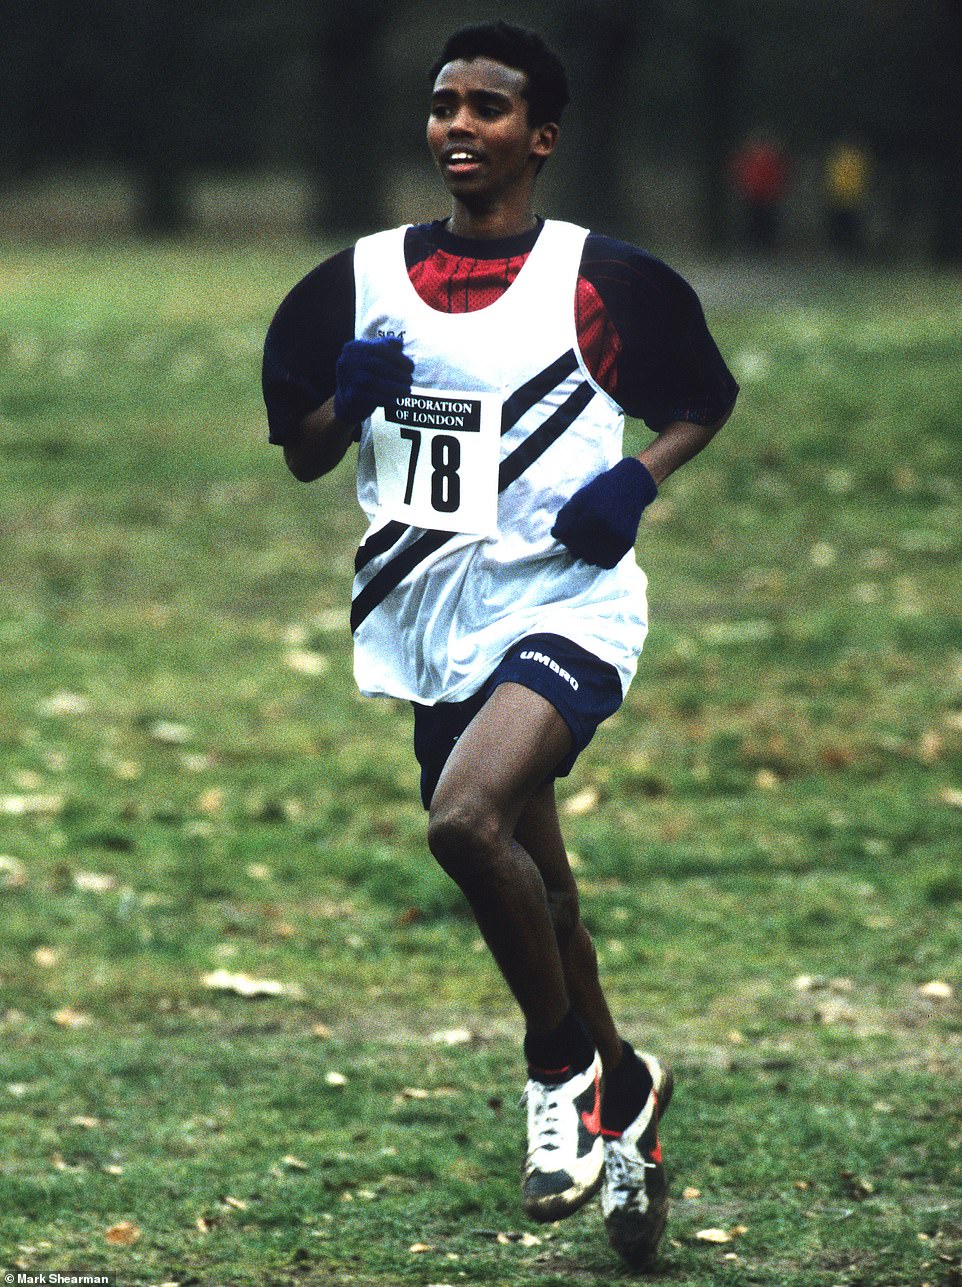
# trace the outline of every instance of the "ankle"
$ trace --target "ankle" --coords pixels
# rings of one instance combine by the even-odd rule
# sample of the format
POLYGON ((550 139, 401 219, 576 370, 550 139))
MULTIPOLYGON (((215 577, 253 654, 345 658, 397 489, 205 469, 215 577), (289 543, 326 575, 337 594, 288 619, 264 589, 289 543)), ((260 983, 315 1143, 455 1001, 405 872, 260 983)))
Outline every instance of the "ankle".
POLYGON ((605 1086, 602 1108, 602 1129, 606 1134, 620 1135, 641 1111, 651 1093, 653 1086, 651 1075, 647 1066, 628 1042, 623 1042, 622 1057, 610 1073, 606 1073, 605 1086))
POLYGON ((527 1033, 524 1042, 524 1050, 530 1076, 537 1080, 548 1081, 562 1081, 588 1068, 595 1057, 595 1049, 593 1041, 579 1018, 572 1009, 557 1027, 546 1033, 527 1033))

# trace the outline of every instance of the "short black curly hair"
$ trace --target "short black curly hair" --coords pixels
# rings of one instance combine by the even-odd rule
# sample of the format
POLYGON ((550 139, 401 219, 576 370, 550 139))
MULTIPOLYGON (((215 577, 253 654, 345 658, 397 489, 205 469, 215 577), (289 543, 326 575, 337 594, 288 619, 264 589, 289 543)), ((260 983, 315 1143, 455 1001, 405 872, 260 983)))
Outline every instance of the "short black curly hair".
POLYGON ((469 61, 481 57, 490 58, 526 74, 527 85, 523 95, 527 102, 529 123, 536 127, 549 122, 558 123, 569 98, 567 75, 559 57, 536 32, 500 20, 495 22, 466 26, 454 31, 448 38, 429 75, 432 84, 447 62, 460 59, 469 61))

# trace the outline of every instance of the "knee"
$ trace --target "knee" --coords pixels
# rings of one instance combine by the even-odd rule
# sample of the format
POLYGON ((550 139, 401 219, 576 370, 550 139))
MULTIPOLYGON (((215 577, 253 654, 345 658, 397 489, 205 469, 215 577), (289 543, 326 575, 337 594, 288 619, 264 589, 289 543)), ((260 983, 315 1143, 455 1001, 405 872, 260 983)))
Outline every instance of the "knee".
POLYGON ((429 813, 428 842, 432 854, 444 870, 460 884, 489 871, 498 851, 503 829, 497 813, 484 800, 472 797, 445 799, 436 796, 429 813))

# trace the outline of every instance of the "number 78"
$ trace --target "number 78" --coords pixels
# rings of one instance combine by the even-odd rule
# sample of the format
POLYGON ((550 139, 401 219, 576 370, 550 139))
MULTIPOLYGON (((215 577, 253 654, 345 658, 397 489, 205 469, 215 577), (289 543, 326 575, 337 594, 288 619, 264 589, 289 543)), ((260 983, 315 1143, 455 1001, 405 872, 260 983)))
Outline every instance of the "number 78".
MULTIPOLYGON (((431 438, 431 505, 438 513, 453 513, 459 509, 461 498, 461 483, 459 472, 461 461, 461 444, 457 437, 447 434, 437 434, 431 438)), ((411 444, 404 497, 404 504, 410 504, 414 493, 415 481, 423 433, 417 429, 401 427, 400 437, 411 444)))

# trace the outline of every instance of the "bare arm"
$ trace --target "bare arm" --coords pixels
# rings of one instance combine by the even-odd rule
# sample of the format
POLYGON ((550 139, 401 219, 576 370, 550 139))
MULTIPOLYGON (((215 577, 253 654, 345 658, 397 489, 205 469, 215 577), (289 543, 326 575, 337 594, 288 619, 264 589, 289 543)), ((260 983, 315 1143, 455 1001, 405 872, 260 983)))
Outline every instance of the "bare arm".
POLYGON ((356 426, 344 424, 334 414, 334 399, 330 398, 303 419, 295 432, 283 445, 285 461, 291 473, 301 482, 310 482, 333 470, 345 456, 356 432, 356 426))
POLYGON ((704 426, 685 421, 674 422, 665 427, 637 457, 646 467, 659 487, 674 472, 701 451, 728 420, 730 412, 712 425, 704 426))

